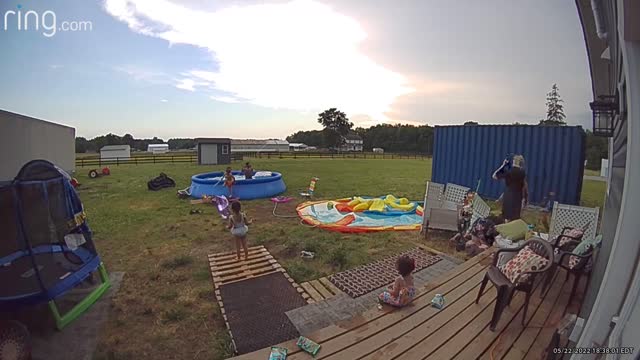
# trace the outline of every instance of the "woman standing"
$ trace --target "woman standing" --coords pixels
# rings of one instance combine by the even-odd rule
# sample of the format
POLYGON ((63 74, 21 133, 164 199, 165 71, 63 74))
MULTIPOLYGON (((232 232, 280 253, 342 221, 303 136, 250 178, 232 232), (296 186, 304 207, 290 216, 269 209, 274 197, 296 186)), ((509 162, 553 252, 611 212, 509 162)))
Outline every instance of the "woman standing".
POLYGON ((506 223, 521 218, 521 214, 522 206, 528 205, 528 187, 526 179, 526 173, 524 169, 524 157, 520 155, 513 156, 513 167, 506 171, 502 171, 508 163, 508 159, 506 159, 501 167, 492 175, 495 180, 504 179, 506 187, 503 195, 502 208, 502 215, 506 223))

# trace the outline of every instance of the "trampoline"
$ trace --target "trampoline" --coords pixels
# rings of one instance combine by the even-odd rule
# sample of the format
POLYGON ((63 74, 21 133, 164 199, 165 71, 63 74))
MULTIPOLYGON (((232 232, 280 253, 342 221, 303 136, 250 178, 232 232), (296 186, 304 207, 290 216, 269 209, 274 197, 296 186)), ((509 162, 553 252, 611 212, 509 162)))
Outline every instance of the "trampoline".
MULTIPOLYGON (((233 171, 232 174, 236 180, 233 186, 233 196, 243 200, 249 200, 261 198, 268 198, 282 193, 286 190, 286 186, 280 173, 267 171, 256 171, 252 179, 245 179, 244 175, 238 171, 233 171)), ((228 188, 224 186, 223 172, 211 172, 192 176, 192 181, 190 189, 191 196, 195 198, 201 198, 206 195, 209 196, 229 196, 228 188)))
POLYGON ((95 249, 79 197, 66 176, 52 164, 43 160, 35 160, 25 164, 13 182, 0 185, 0 275, 0 311, 10 311, 17 306, 29 305, 48 302, 58 328, 61 329, 79 316, 104 294, 110 285, 106 271, 95 249), (99 272, 102 282, 83 300, 65 314, 60 315, 54 299, 63 295, 84 281, 95 271, 99 272))

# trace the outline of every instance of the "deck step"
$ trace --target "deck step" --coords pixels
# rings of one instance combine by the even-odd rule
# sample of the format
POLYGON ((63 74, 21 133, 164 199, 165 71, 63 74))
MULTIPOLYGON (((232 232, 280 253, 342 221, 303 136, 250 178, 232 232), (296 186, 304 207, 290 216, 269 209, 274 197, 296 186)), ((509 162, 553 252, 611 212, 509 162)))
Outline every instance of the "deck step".
POLYGON ((311 298, 317 302, 321 301, 326 300, 339 294, 344 293, 335 286, 325 277, 319 279, 306 282, 300 284, 303 289, 308 293, 311 298))

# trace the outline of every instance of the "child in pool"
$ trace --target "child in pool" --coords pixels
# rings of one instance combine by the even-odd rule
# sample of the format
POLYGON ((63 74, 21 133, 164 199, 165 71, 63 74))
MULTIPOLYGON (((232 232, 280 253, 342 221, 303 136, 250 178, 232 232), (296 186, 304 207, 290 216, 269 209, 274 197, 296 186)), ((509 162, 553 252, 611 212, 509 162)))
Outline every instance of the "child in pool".
POLYGON ((245 176, 245 179, 252 179, 253 175, 253 169, 250 163, 248 161, 243 169, 243 172, 245 176))
POLYGON ((396 264, 399 275, 396 279, 393 285, 379 295, 379 301, 396 307, 402 307, 408 304, 412 301, 416 294, 413 277, 411 274, 415 268, 415 260, 407 256, 403 256, 398 259, 396 264))
POLYGON ((241 256, 240 252, 242 247, 244 251, 245 255, 245 260, 249 259, 248 258, 247 238, 248 229, 247 225, 252 223, 251 219, 248 220, 245 213, 241 211, 241 205, 239 201, 231 202, 231 214, 229 217, 229 222, 228 227, 235 239, 238 260, 241 260, 241 256))
POLYGON ((224 185, 228 188, 229 192, 229 196, 232 197, 233 195, 233 186, 235 182, 235 177, 233 176, 231 167, 227 167, 224 176, 224 185))

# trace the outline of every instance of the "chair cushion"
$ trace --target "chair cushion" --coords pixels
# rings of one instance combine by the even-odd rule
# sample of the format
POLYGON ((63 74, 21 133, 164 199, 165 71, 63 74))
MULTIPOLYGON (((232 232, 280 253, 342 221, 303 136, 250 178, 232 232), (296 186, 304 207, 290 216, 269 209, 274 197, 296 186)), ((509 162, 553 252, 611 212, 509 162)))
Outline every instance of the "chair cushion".
MULTIPOLYGON (((591 240, 584 240, 573 249, 572 254, 583 256, 587 254, 588 252, 593 250, 594 248, 599 246, 603 235, 599 235, 591 240)), ((580 262, 581 258, 570 254, 569 259, 567 266, 571 269, 575 268, 578 263, 580 262)))
POLYGON ((576 238, 576 239, 580 240, 584 234, 583 230, 576 228, 574 228, 564 232, 563 235, 566 235, 572 237, 570 238, 564 237, 561 238, 559 243, 558 246, 561 247, 567 243, 568 241, 572 241, 573 239, 572 238, 576 238))
POLYGON ((525 237, 528 231, 528 227, 527 223, 520 219, 504 224, 496 225, 496 229, 501 236, 512 241, 517 241, 525 239, 525 237))
POLYGON ((520 274, 531 271, 538 270, 548 264, 548 260, 534 252, 529 246, 525 246, 522 250, 520 250, 516 256, 501 267, 500 269, 507 279, 513 283, 518 282, 518 283, 527 281, 529 277, 528 273, 518 278, 520 274))

